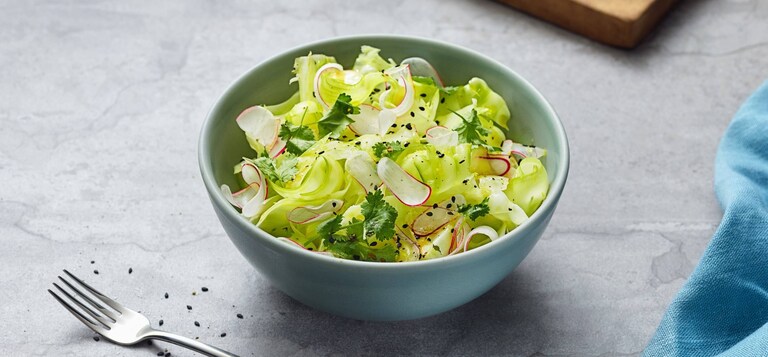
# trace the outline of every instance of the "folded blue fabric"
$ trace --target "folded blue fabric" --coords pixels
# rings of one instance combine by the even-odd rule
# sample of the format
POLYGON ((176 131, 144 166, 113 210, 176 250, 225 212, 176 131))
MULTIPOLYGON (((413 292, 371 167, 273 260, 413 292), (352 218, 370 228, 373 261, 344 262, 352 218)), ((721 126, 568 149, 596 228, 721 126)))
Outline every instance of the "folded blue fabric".
POLYGON ((644 356, 711 356, 721 354, 725 356, 768 356, 768 82, 766 82, 748 100, 735 115, 720 144, 716 158, 715 175, 715 191, 724 213, 723 218, 699 264, 667 310, 657 331, 644 352, 644 356))

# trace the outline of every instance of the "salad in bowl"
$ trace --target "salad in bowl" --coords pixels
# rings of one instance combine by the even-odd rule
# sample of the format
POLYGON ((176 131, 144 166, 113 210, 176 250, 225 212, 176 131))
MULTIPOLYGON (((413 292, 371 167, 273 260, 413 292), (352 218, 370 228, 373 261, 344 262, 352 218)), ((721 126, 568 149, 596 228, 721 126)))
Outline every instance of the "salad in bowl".
POLYGON ((254 152, 253 156, 243 158, 233 169, 240 187, 220 186, 223 196, 248 220, 276 238, 306 250, 346 259, 381 262, 397 262, 427 260, 458 254, 484 245, 513 230, 528 219, 546 198, 549 188, 547 172, 540 159, 547 154, 545 148, 523 145, 505 137, 510 114, 507 104, 482 78, 472 78, 466 83, 443 83, 442 78, 426 60, 414 56, 398 63, 383 57, 377 48, 363 45, 356 59, 345 68, 330 55, 310 53, 295 59, 290 85, 298 87, 294 94, 281 103, 248 107, 234 119, 254 152))

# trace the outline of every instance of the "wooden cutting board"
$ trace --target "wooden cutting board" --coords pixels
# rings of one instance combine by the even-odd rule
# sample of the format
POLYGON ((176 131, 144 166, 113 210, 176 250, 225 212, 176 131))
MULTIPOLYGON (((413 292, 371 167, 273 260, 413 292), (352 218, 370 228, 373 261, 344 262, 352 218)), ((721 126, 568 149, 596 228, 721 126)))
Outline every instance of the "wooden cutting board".
POLYGON ((633 48, 654 28, 677 0, 497 0, 520 10, 572 31, 606 44, 627 48, 633 48))

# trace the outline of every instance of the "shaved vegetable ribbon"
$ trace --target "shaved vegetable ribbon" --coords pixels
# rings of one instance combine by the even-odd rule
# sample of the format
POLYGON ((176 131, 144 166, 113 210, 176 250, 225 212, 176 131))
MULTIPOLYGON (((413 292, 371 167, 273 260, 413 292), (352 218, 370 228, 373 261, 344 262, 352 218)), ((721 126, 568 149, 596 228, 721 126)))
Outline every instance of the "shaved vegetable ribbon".
POLYGON ((506 102, 481 79, 472 77, 465 85, 447 87, 436 68, 423 58, 410 57, 400 63, 381 57, 379 49, 363 45, 352 67, 343 67, 331 55, 311 54, 295 59, 293 83, 299 84, 296 93, 282 103, 267 106, 259 105, 246 108, 234 119, 256 154, 237 164, 234 169, 237 189, 221 185, 222 196, 246 218, 290 246, 315 253, 343 258, 382 262, 425 260, 459 254, 496 240, 526 221, 546 197, 549 187, 548 177, 542 161, 546 158, 546 149, 516 142, 506 137, 504 130, 511 117, 506 102))

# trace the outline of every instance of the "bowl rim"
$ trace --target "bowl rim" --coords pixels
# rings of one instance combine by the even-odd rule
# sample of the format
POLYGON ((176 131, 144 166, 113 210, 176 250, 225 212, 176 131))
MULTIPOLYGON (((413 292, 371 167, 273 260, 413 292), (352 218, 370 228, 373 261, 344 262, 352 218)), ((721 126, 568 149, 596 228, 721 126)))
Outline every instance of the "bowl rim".
POLYGON ((543 219, 546 213, 554 209, 563 191, 569 170, 570 154, 568 139, 562 121, 549 101, 526 79, 510 68, 495 59, 476 51, 444 41, 415 36, 380 34, 361 34, 348 36, 339 36, 298 45, 271 56, 255 65, 231 82, 224 92, 218 97, 209 111, 201 127, 198 142, 198 163, 203 181, 212 203, 242 230, 255 239, 261 239, 273 249, 286 254, 298 254, 303 258, 321 263, 354 267, 366 269, 403 269, 431 267, 447 264, 455 264, 470 260, 504 241, 512 240, 528 227, 543 219), (238 85, 260 67, 296 51, 340 42, 358 41, 361 45, 378 39, 411 41, 430 46, 436 45, 445 47, 463 56, 474 56, 495 66, 500 70, 517 79, 524 89, 528 91, 534 98, 542 103, 545 111, 554 121, 555 139, 562 144, 562 153, 555 165, 560 169, 552 181, 546 197, 540 206, 525 222, 490 243, 459 254, 426 260, 402 262, 374 262, 345 259, 309 251, 294 246, 281 241, 252 223, 240 214, 226 201, 217 185, 213 172, 208 135, 214 123, 213 113, 220 112, 224 97, 232 95, 238 85))

